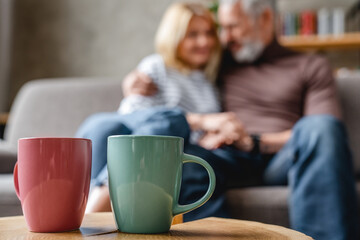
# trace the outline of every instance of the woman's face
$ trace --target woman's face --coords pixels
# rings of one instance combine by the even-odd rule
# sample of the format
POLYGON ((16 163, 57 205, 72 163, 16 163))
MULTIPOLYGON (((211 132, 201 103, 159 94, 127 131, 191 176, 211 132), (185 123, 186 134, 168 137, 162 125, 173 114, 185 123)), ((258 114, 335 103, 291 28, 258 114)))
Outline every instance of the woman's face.
POLYGON ((190 21, 184 38, 179 44, 178 49, 178 57, 188 66, 193 69, 201 69, 207 64, 210 59, 217 42, 216 38, 216 34, 213 29, 212 23, 203 17, 197 16, 193 16, 190 21))

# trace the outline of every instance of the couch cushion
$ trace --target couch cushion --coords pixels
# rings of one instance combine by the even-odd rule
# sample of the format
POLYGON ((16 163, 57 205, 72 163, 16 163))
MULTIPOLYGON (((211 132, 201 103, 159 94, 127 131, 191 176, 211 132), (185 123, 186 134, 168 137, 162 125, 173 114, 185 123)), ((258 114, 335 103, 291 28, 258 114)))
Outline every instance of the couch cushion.
MULTIPOLYGON (((256 221, 265 223, 278 225, 286 227, 290 227, 288 206, 289 188, 284 186, 263 186, 261 187, 255 187, 232 189, 227 192, 227 202, 231 211, 232 217, 239 219, 246 220, 256 221)), ((358 206, 360 206, 360 181, 356 183, 356 189, 358 202, 358 206)), ((359 223, 360 221, 360 208, 358 208, 359 223)))
POLYGON ((227 193, 227 200, 231 210, 232 217, 239 219, 257 221, 289 227, 288 208, 287 203, 288 199, 289 191, 287 187, 280 186, 268 187, 263 186, 261 187, 254 187, 235 189, 229 190, 227 193))

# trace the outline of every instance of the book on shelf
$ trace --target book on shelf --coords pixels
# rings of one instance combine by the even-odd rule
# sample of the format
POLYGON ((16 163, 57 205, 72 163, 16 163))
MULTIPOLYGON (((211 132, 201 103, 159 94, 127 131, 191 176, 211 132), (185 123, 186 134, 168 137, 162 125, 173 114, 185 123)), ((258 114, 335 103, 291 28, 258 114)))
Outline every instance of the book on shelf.
POLYGON ((285 12, 280 14, 279 29, 280 35, 287 36, 300 35, 304 36, 317 34, 318 35, 340 35, 345 33, 345 10, 342 8, 338 8, 330 9, 326 8, 322 8, 316 11, 314 10, 305 10, 297 13, 291 12, 285 12))
POLYGON ((311 35, 316 34, 316 14, 312 11, 304 11, 300 13, 300 24, 299 22, 300 28, 300 34, 303 35, 311 35))

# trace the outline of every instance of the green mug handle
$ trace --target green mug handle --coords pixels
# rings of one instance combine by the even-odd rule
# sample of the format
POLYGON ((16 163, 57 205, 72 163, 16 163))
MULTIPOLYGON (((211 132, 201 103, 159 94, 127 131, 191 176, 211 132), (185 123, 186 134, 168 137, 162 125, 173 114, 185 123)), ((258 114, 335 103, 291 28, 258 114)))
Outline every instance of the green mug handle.
POLYGON ((185 213, 193 210, 199 207, 209 200, 214 191, 216 182, 215 174, 211 166, 204 160, 198 157, 191 155, 187 154, 183 154, 183 157, 182 162, 185 163, 193 162, 201 165, 206 169, 209 176, 209 186, 207 191, 203 197, 197 201, 193 203, 185 205, 179 205, 177 202, 173 209, 173 213, 174 217, 176 215, 185 213))

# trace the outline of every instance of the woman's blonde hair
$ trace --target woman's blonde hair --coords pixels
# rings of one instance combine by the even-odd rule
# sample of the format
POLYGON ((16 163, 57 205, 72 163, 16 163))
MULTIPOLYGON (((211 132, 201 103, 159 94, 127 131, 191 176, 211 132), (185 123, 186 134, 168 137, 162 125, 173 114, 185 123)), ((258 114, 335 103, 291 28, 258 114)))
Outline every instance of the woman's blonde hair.
POLYGON ((163 17, 158 29, 155 39, 155 46, 156 50, 163 58, 166 66, 174 68, 186 74, 190 72, 190 69, 188 65, 179 59, 178 54, 178 48, 179 44, 184 38, 190 21, 193 16, 198 16, 203 18, 210 22, 214 32, 214 38, 217 40, 211 57, 203 70, 210 81, 214 81, 216 77, 221 53, 221 46, 216 31, 216 25, 212 15, 202 4, 194 3, 174 3, 168 8, 163 17))

